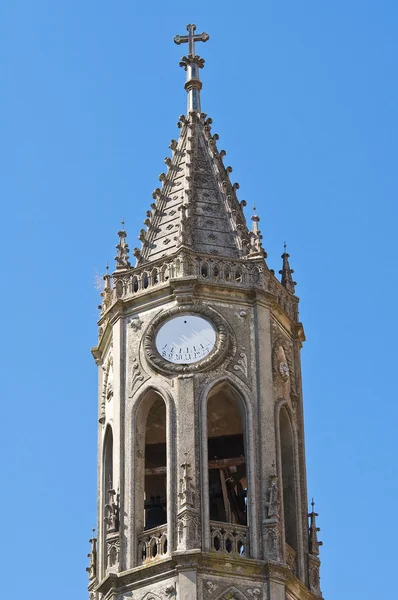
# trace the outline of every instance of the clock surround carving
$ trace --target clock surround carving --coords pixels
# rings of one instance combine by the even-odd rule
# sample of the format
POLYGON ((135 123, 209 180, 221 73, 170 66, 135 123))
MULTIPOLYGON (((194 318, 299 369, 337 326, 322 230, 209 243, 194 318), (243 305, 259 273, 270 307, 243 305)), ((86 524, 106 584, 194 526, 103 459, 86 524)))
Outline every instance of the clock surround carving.
POLYGON ((233 334, 227 321, 215 310, 207 306, 199 304, 189 304, 191 305, 176 306, 161 312, 155 317, 146 330, 143 340, 143 344, 146 357, 151 366, 156 370, 167 373, 175 373, 179 374, 209 370, 219 364, 226 357, 228 353, 233 354, 235 346, 233 334), (211 352, 205 357, 195 363, 187 364, 178 364, 170 362, 162 357, 159 353, 156 347, 156 335, 162 325, 171 318, 179 315, 183 316, 184 314, 202 316, 211 322, 215 328, 217 333, 215 346, 211 352))

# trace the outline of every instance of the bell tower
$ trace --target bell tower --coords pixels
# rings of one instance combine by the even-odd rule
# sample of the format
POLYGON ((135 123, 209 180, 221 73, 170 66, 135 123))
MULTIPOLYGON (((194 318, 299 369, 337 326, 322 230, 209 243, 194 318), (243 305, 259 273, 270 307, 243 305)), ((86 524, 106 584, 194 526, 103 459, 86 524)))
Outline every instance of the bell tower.
POLYGON ((281 280, 267 265, 257 213, 251 217, 252 225, 248 228, 243 210, 246 204, 237 197, 238 184, 231 181, 232 168, 225 164, 226 151, 218 149, 218 135, 212 132, 212 120, 201 111, 199 72, 205 61, 195 53, 195 43, 209 40, 207 33, 195 34, 196 25, 187 25, 187 35, 174 37, 177 44, 188 43, 188 53, 180 61, 187 74, 188 111, 178 120, 179 136, 169 144, 170 151, 139 236, 141 247, 134 249, 135 265, 130 260, 124 222, 119 230, 115 270, 104 275, 97 346, 91 350, 98 366, 98 526, 90 541, 89 600, 300 600, 321 599, 318 530, 314 505, 308 515, 305 462, 300 350, 305 339, 286 245, 282 257, 281 280))

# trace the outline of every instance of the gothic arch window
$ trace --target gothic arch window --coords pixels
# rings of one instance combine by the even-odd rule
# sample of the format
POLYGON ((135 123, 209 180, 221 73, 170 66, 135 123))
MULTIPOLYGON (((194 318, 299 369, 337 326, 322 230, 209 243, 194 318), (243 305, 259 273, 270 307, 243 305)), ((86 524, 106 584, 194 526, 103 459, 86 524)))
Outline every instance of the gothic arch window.
POLYGON ((149 390, 142 399, 137 413, 136 428, 136 472, 134 486, 136 497, 136 508, 135 512, 137 533, 167 524, 167 443, 166 420, 166 405, 162 397, 153 390, 149 390))
POLYGON ((284 517, 285 542, 297 553, 297 509, 296 492, 295 469, 295 461, 293 432, 289 414, 285 407, 282 407, 279 416, 280 451, 282 478, 283 509, 284 517))
POLYGON ((207 403, 207 428, 209 499, 209 512, 210 520, 214 521, 247 525, 247 480, 245 438, 245 410, 241 399, 232 387, 226 383, 214 387, 209 395, 207 403))

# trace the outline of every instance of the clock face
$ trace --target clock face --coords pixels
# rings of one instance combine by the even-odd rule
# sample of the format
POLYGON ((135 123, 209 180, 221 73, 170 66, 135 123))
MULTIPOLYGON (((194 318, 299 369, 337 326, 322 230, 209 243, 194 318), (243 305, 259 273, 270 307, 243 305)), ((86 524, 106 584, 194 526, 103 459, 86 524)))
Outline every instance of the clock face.
POLYGON ((159 328, 156 337, 156 349, 163 359, 175 364, 190 364, 198 362, 210 353, 215 348, 217 333, 215 327, 206 319, 200 316, 194 315, 179 315, 171 318, 159 328))

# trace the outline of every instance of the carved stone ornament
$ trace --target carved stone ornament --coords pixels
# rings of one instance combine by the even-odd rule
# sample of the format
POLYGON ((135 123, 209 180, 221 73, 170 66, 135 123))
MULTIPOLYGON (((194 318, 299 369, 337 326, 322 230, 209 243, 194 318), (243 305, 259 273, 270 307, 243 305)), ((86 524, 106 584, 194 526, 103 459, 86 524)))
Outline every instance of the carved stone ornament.
POLYGON ((219 364, 228 354, 233 354, 235 349, 234 339, 233 334, 226 320, 217 312, 213 309, 205 305, 199 304, 185 305, 177 306, 161 312, 155 317, 148 327, 144 336, 144 349, 148 360, 152 367, 159 371, 166 373, 186 373, 209 370, 219 364), (157 333, 161 325, 170 318, 178 315, 191 314, 200 315, 210 320, 215 327, 217 332, 216 343, 214 348, 207 356, 195 363, 189 364, 178 364, 172 363, 164 359, 157 351, 155 342, 157 333))
POLYGON ((185 547, 189 546, 195 548, 197 544, 198 527, 199 523, 198 517, 196 513, 192 511, 186 510, 179 515, 177 523, 178 538, 178 542, 179 546, 185 547))
POLYGON ((107 568, 114 569, 118 567, 120 547, 119 539, 116 539, 107 541, 107 568))
POLYGON ((210 581, 206 581, 205 584, 205 590, 207 591, 208 595, 211 595, 217 590, 219 586, 216 584, 210 581))
POLYGON ((134 357, 131 361, 131 379, 129 397, 133 397, 134 393, 143 382, 145 378, 142 374, 138 360, 134 357))
POLYGON ((130 326, 133 330, 135 332, 139 331, 142 328, 143 322, 139 317, 135 317, 137 318, 133 318, 130 322, 130 326))
POLYGON ((261 596, 261 590, 258 588, 249 588, 247 591, 249 598, 257 599, 258 600, 261 596))
POLYGON ((239 353, 239 357, 236 363, 232 368, 236 371, 241 371, 245 377, 247 377, 248 371, 248 363, 246 351, 244 347, 242 347, 240 352, 239 353))
POLYGON ((264 536, 264 543, 267 560, 272 560, 277 561, 279 558, 279 542, 278 544, 279 537, 278 533, 280 533, 276 527, 274 528, 269 528, 266 532, 264 536))
POLYGON ((290 379, 291 394, 296 394, 295 383, 295 378, 293 360, 293 342, 287 338, 276 324, 272 322, 272 364, 274 377, 283 383, 287 383, 290 379))

